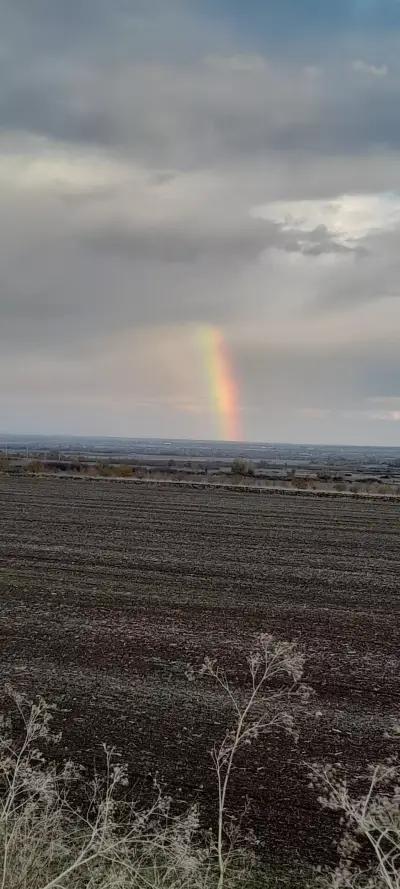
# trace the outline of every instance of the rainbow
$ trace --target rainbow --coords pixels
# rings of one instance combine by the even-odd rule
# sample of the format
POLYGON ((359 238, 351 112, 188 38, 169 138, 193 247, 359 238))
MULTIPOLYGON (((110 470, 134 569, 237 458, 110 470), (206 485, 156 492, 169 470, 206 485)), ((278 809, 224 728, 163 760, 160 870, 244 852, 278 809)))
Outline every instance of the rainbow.
POLYGON ((203 326, 200 331, 200 340, 205 362, 213 406, 219 420, 219 437, 224 440, 241 440, 238 400, 238 392, 229 353, 221 331, 213 326, 203 326))

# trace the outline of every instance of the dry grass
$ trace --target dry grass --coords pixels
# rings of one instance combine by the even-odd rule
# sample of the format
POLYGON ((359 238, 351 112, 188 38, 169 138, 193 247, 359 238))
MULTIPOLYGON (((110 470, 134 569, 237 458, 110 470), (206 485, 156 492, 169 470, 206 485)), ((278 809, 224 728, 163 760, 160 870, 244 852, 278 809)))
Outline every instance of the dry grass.
MULTIPOLYGON (((214 833, 201 829, 198 809, 192 806, 183 816, 174 816, 171 803, 155 782, 152 804, 144 809, 134 800, 127 801, 129 786, 127 771, 114 750, 104 748, 105 770, 90 780, 70 761, 60 768, 46 760, 42 751, 47 742, 57 740, 52 731, 53 708, 41 699, 32 703, 8 689, 15 712, 0 725, 0 889, 183 889, 257 889, 283 886, 306 886, 302 876, 263 870, 229 817, 229 788, 237 752, 259 735, 274 731, 276 727, 295 733, 291 703, 309 700, 310 690, 302 685, 303 655, 293 644, 277 641, 268 635, 261 635, 248 661, 249 676, 248 693, 237 692, 216 662, 206 661, 201 672, 223 689, 232 706, 232 726, 212 752, 218 798, 218 818, 214 833)), ((307 885, 369 889, 400 889, 400 774, 397 758, 372 770, 367 790, 357 797, 351 795, 345 778, 332 768, 313 768, 313 781, 324 790, 321 803, 341 812, 344 828, 338 869, 332 874, 313 874, 307 885), (361 868, 358 857, 360 842, 367 841, 373 852, 373 862, 361 868)))

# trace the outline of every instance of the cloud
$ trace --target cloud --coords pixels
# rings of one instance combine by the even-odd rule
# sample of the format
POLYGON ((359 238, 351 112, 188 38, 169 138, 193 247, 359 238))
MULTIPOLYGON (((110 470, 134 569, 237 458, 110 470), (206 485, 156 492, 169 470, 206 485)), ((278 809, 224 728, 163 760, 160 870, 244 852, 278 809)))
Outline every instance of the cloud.
POLYGON ((16 140, 15 135, 13 139, 0 140, 0 183, 3 190, 32 191, 40 194, 49 193, 70 196, 102 194, 122 184, 124 180, 124 171, 120 164, 100 151, 79 152, 68 150, 65 146, 53 143, 47 139, 16 140))
POLYGON ((388 67, 386 64, 378 65, 369 64, 362 60, 358 59, 353 61, 352 66, 353 70, 358 73, 367 74, 379 78, 388 76, 388 67))
POLYGON ((399 127, 392 110, 397 91, 398 63, 393 66, 393 77, 383 77, 383 68, 355 59, 356 71, 374 71, 376 101, 371 101, 371 78, 359 77, 349 84, 345 71, 336 64, 335 54, 330 47, 323 66, 310 57, 306 63, 287 60, 281 44, 268 53, 247 50, 228 37, 215 17, 210 23, 205 16, 195 15, 193 4, 169 3, 167 11, 160 2, 126 4, 117 0, 111 12, 106 3, 89 0, 84 7, 70 2, 67 21, 58 2, 46 16, 35 15, 26 3, 23 16, 10 1, 6 3, 9 39, 3 38, 4 66, 0 96, 0 108, 3 128, 78 145, 95 146, 117 151, 157 166, 188 168, 227 160, 262 157, 266 151, 308 151, 327 154, 359 151, 361 146, 399 147, 399 127), (24 66, 19 65, 19 57, 24 57, 24 66), (18 50, 10 53, 10 43, 18 50))
POLYGON ((267 62, 265 58, 258 54, 248 54, 242 53, 230 56, 223 56, 219 55, 209 56, 205 58, 205 65, 218 73, 227 74, 260 74, 264 74, 267 70, 267 62))
MULTIPOLYGON (((30 3, 5 2, 0 54, 3 66, 0 95, 3 129, 0 138, 1 227, 0 262, 0 405, 4 423, 28 422, 78 431, 140 432, 214 435, 215 423, 204 368, 196 350, 196 328, 205 322, 221 328, 236 373, 247 437, 308 438, 308 429, 329 438, 369 438, 372 413, 396 412, 397 404, 366 404, 364 399, 395 390, 399 374, 400 199, 397 190, 400 130, 396 115, 400 75, 396 37, 379 26, 372 41, 370 27, 356 34, 347 23, 362 20, 361 12, 330 11, 336 27, 304 27, 309 14, 286 4, 286 14, 300 23, 298 30, 276 25, 274 41, 251 25, 251 15, 241 29, 229 3, 226 17, 203 3, 155 0, 74 2, 30 3), (385 59, 385 67, 358 60, 385 59), (107 431, 102 424, 109 415, 113 418, 107 431)), ((382 419, 382 437, 392 434, 382 419)))
POLYGON ((134 224, 115 222, 90 232, 85 238, 85 243, 99 252, 122 256, 133 261, 153 261, 163 263, 177 262, 182 263, 192 262, 205 258, 236 262, 257 257, 268 244, 269 234, 267 227, 247 224, 213 230, 212 223, 207 227, 196 229, 192 224, 192 231, 188 225, 153 225, 146 228, 135 228, 134 224))
POLYGON ((386 422, 400 422, 400 396, 375 396, 365 399, 368 405, 367 414, 374 419, 386 422))
POLYGON ((376 396, 368 398, 368 402, 369 402, 377 407, 381 407, 392 408, 396 410, 400 411, 400 396, 376 396))
POLYGON ((318 200, 278 201, 252 209, 255 218, 262 218, 281 224, 285 230, 298 226, 305 231, 327 233, 330 228, 331 236, 336 237, 337 243, 349 247, 372 233, 394 230, 400 226, 400 192, 389 192, 378 194, 343 194, 329 200, 318 200))
POLYGON ((371 419, 374 420, 386 422, 400 422, 400 410, 393 410, 391 411, 372 411, 364 412, 365 415, 371 419))
POLYGON ((206 224, 196 226, 195 222, 177 225, 169 223, 140 228, 129 222, 113 222, 92 231, 84 237, 83 242, 102 253, 109 253, 142 262, 148 260, 164 263, 174 262, 187 263, 206 258, 224 262, 228 260, 235 264, 256 259, 271 248, 316 257, 324 254, 349 253, 362 249, 340 244, 322 224, 309 232, 295 228, 284 227, 279 224, 257 221, 247 218, 237 220, 235 225, 229 224, 227 220, 218 229, 210 218, 206 224))

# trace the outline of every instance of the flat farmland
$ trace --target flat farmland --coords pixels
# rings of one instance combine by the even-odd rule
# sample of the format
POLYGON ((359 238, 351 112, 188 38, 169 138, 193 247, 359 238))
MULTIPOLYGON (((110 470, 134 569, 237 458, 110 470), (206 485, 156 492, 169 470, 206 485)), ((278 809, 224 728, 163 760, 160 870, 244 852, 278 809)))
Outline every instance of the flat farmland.
POLYGON ((245 759, 239 760, 232 787, 231 805, 239 812, 246 793, 250 795, 248 819, 276 858, 328 859, 332 849, 332 817, 320 809, 308 785, 307 763, 317 760, 342 762, 359 775, 368 762, 391 751, 383 730, 400 709, 400 507, 396 503, 344 498, 336 499, 129 482, 2 478, 0 482, 0 615, 1 679, 30 694, 40 693, 60 707, 59 721, 63 729, 62 756, 70 756, 90 766, 101 757, 101 742, 115 744, 129 764, 131 775, 142 793, 157 772, 174 798, 181 804, 198 799, 207 817, 213 813, 215 791, 209 749, 222 736, 231 716, 228 704, 215 689, 203 681, 188 682, 187 665, 200 666, 205 655, 218 657, 239 687, 245 683, 244 658, 256 633, 267 631, 305 646, 307 654, 305 680, 315 688, 315 701, 298 713, 299 744, 282 735, 257 740, 245 759))

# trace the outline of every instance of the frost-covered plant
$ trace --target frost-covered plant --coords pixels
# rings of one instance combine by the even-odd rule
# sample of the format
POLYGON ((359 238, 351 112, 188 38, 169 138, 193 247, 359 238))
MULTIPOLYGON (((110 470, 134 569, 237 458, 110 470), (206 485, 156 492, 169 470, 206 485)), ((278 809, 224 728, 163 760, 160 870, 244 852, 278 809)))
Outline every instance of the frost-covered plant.
POLYGON ((221 688, 231 703, 234 716, 232 727, 212 752, 217 779, 219 811, 216 836, 201 829, 198 809, 192 806, 184 816, 173 816, 172 802, 155 782, 153 803, 145 809, 134 801, 128 802, 128 775, 115 750, 104 747, 105 769, 88 781, 82 769, 69 762, 60 767, 48 762, 43 753, 44 745, 60 739, 52 731, 53 710, 41 697, 33 704, 8 688, 18 719, 18 726, 3 718, 0 725, 0 889, 137 889, 232 889, 237 886, 254 885, 251 871, 252 857, 242 845, 227 811, 227 795, 237 752, 256 738, 279 727, 295 735, 292 702, 307 699, 310 691, 301 684, 304 657, 294 644, 278 641, 269 635, 261 635, 248 659, 249 683, 247 691, 237 690, 217 663, 207 659, 201 671, 221 688), (75 799, 84 801, 79 807, 75 799))
MULTIPOLYGON (((351 791, 347 777, 340 768, 329 765, 322 767, 315 765, 312 770, 312 784, 323 791, 319 799, 322 805, 340 813, 343 832, 338 848, 341 860, 334 872, 324 882, 334 889, 349 887, 364 889, 400 889, 400 766, 398 754, 390 758, 369 768, 363 782, 366 789, 360 794, 351 791), (359 863, 363 858, 367 857, 368 863, 359 863)), ((400 725, 394 724, 391 736, 400 740, 400 725)))
POLYGON ((249 687, 247 692, 238 691, 215 661, 206 659, 201 672, 211 677, 224 692, 232 705, 234 716, 233 726, 226 733, 221 743, 213 747, 212 756, 217 778, 218 794, 218 819, 216 847, 219 873, 218 889, 223 889, 227 872, 233 856, 238 837, 233 821, 227 813, 227 798, 236 756, 240 749, 261 735, 281 727, 297 739, 292 709, 293 701, 308 701, 312 690, 302 683, 305 656, 295 643, 277 640, 271 634, 261 634, 253 651, 247 659, 249 678, 249 687))
POLYGON ((171 814, 170 801, 155 783, 154 802, 143 810, 135 804, 121 801, 121 789, 128 784, 126 767, 120 763, 114 750, 104 748, 105 772, 103 777, 96 774, 91 782, 85 781, 81 770, 69 762, 61 768, 46 763, 40 746, 47 741, 58 739, 50 730, 54 710, 41 699, 32 704, 10 690, 19 715, 20 726, 19 741, 14 741, 15 732, 9 720, 2 718, 0 731, 0 889, 56 889, 132 889, 136 887, 167 887, 173 889, 204 889, 212 868, 212 850, 198 842, 198 813, 194 807, 178 819, 171 814), (86 792, 88 802, 80 809, 72 801, 78 781, 80 796, 86 792))

